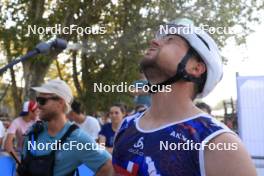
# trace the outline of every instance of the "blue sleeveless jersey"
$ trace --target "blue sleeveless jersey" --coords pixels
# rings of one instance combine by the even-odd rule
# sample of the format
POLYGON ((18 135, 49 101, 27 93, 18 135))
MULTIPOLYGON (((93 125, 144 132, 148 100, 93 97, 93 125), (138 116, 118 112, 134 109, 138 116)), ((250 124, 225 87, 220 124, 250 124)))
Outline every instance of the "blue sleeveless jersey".
POLYGON ((204 159, 204 151, 201 146, 219 134, 226 132, 231 132, 227 127, 210 116, 206 114, 202 114, 177 122, 166 125, 154 130, 146 131, 140 129, 138 122, 143 113, 138 113, 126 118, 122 123, 119 130, 116 135, 114 145, 112 162, 116 173, 121 176, 167 176, 205 176, 204 159))

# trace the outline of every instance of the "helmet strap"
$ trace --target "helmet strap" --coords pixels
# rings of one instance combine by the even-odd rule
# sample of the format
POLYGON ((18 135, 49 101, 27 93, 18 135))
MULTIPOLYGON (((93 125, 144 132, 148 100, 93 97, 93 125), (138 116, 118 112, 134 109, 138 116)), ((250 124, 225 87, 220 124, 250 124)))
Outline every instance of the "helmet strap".
POLYGON ((198 78, 191 75, 186 72, 185 68, 188 61, 195 53, 194 49, 191 47, 190 47, 180 63, 179 63, 177 71, 175 75, 168 79, 160 83, 154 85, 157 85, 155 86, 154 86, 148 82, 148 86, 153 86, 152 89, 148 89, 150 90, 149 93, 153 93, 151 94, 157 93, 158 87, 161 87, 167 85, 171 85, 174 83, 179 81, 180 80, 188 81, 189 82, 193 82, 199 85, 202 83, 202 79, 200 77, 198 78))

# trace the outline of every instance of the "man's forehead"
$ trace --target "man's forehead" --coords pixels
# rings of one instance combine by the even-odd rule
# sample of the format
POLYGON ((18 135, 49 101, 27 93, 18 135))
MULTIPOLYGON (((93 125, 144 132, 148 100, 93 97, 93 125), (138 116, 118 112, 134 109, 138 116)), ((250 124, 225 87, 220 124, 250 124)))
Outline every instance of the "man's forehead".
POLYGON ((166 37, 173 37, 174 39, 182 41, 187 42, 186 39, 181 36, 177 34, 167 34, 166 37))
POLYGON ((184 46, 189 47, 190 46, 186 39, 179 35, 175 34, 169 34, 165 36, 168 37, 173 37, 173 40, 178 43, 181 44, 186 45, 184 46))

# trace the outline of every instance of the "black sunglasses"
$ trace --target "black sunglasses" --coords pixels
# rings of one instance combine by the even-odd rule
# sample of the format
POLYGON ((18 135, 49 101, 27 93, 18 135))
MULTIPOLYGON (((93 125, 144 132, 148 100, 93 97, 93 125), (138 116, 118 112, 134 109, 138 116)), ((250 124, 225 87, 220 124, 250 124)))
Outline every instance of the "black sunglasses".
POLYGON ((48 100, 58 100, 61 98, 59 97, 36 97, 36 102, 40 105, 42 106, 46 104, 48 100))

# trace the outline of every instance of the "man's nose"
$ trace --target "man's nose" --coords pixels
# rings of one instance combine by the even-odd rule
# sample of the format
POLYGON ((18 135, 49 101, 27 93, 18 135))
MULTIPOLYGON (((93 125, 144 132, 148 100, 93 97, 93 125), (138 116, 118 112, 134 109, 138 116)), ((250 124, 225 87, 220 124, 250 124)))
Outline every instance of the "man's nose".
POLYGON ((159 47, 162 43, 163 42, 159 39, 152 39, 150 42, 151 47, 159 47))

